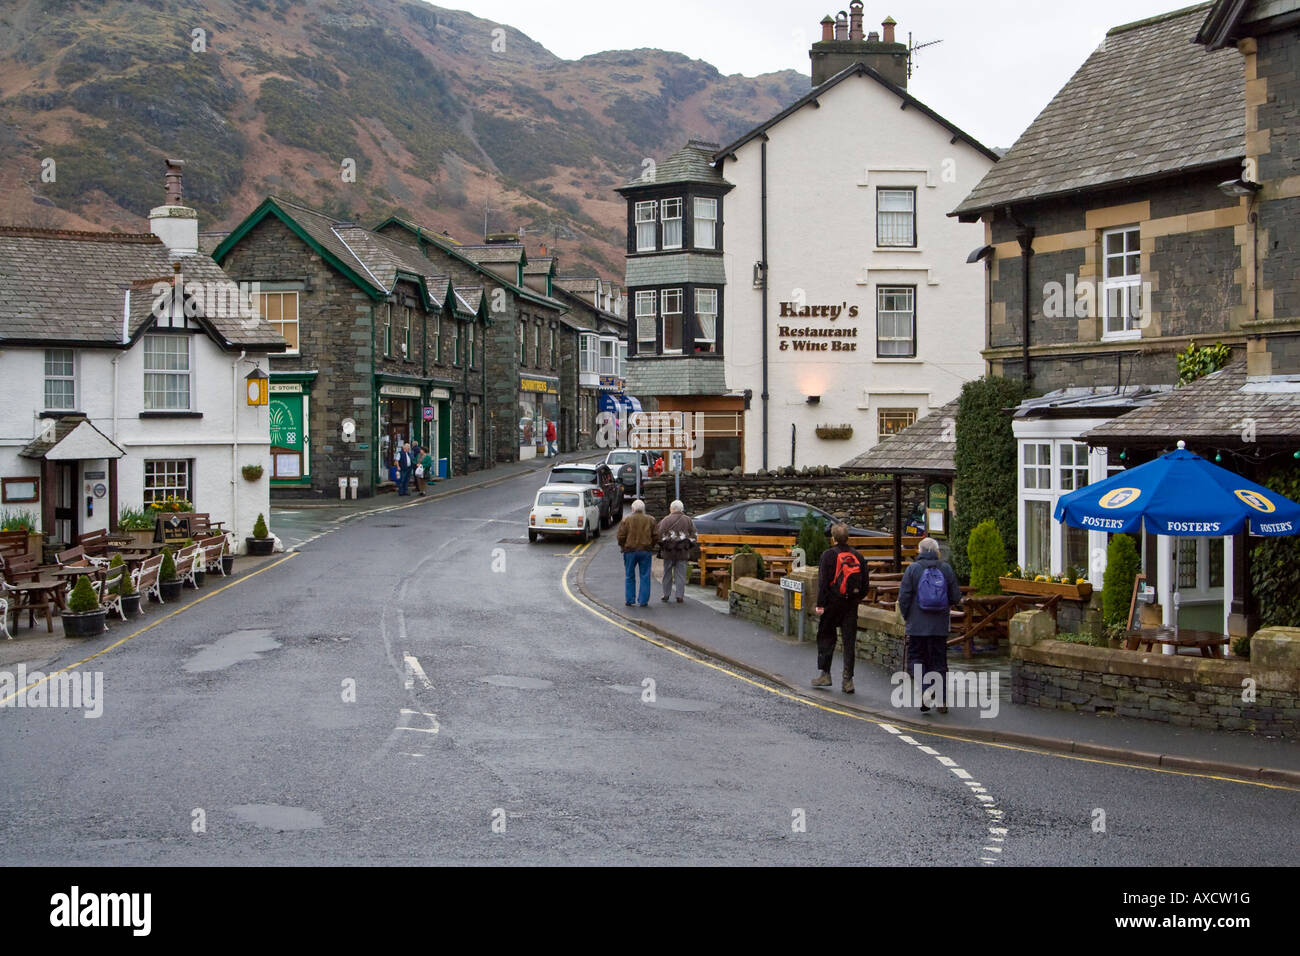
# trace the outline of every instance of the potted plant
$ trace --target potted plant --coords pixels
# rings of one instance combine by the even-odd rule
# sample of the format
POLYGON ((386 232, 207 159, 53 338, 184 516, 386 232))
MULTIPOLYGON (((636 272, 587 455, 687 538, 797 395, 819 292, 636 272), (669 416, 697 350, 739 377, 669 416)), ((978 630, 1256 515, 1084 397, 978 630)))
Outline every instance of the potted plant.
POLYGON ((170 547, 163 549, 163 559, 159 571, 160 592, 164 601, 176 601, 181 595, 183 583, 178 577, 174 558, 170 547))
POLYGON ((123 614, 130 618, 136 616, 140 613, 141 596, 135 588, 129 570, 124 567, 125 563, 120 554, 115 554, 109 564, 110 569, 122 566, 123 572, 115 590, 121 600, 123 614))
POLYGON ((119 507, 118 524, 119 532, 131 538, 133 545, 137 547, 146 547, 154 541, 155 517, 144 508, 132 508, 124 505, 119 507))
POLYGON ((248 464, 241 467, 241 472, 245 480, 252 482, 258 481, 263 476, 263 466, 259 464, 248 464))
POLYGON ((193 582, 196 589, 204 585, 206 578, 206 569, 203 563, 203 553, 201 548, 195 553, 193 567, 193 582))
POLYGON ((234 556, 233 552, 234 546, 234 538, 228 534, 225 537, 225 543, 221 557, 223 574, 228 576, 233 572, 234 556))
POLYGON ((88 637, 104 633, 105 628, 106 610, 100 604, 96 593, 87 575, 79 576, 68 600, 68 606, 62 617, 65 637, 88 637))
POLYGON ((42 557, 43 535, 36 530, 35 518, 29 513, 25 511, 10 511, 6 509, 0 516, 0 531, 22 531, 28 535, 26 554, 42 557))
POLYGON ((263 514, 259 513, 253 529, 253 536, 245 538, 248 554, 253 555, 263 556, 272 554, 274 546, 274 539, 269 536, 269 532, 263 514))

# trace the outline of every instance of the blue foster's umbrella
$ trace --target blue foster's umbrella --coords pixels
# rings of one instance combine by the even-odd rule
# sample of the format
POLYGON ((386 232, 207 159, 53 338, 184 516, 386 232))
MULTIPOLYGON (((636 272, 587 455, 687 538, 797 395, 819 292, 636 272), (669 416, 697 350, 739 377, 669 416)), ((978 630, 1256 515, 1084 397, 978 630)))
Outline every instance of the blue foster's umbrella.
POLYGON ((1150 533, 1182 537, 1207 537, 1239 534, 1244 529, 1257 536, 1282 536, 1300 533, 1300 505, 1186 450, 1180 440, 1178 450, 1065 495, 1058 500, 1054 519, 1074 527, 1112 533, 1141 531, 1143 521, 1150 533))

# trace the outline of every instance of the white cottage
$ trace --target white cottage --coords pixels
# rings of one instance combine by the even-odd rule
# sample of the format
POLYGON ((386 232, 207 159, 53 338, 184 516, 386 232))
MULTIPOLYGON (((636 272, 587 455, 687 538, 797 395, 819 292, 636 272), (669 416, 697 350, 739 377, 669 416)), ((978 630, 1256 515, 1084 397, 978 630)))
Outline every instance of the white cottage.
POLYGON ((241 547, 260 512, 269 516, 269 427, 266 407, 257 403, 270 353, 285 350, 283 337, 249 308, 249 290, 239 290, 210 257, 198 253, 197 213, 180 204, 180 162, 169 161, 167 203, 151 211, 149 234, 79 232, 0 225, 0 511, 26 511, 51 541, 69 543, 85 532, 115 528, 121 507, 138 508, 169 497, 184 499, 226 525, 241 547), (243 465, 264 466, 257 481, 243 477, 243 465))
POLYGON ((895 21, 887 18, 880 33, 863 34, 861 2, 854 2, 849 14, 823 21, 823 39, 811 47, 813 91, 715 154, 715 167, 728 183, 725 230, 726 383, 731 394, 747 394, 742 457, 747 470, 788 465, 840 465, 958 396, 962 383, 983 375, 985 292, 982 272, 966 265, 968 254, 984 243, 983 228, 947 216, 995 163, 998 155, 907 93, 908 46, 895 40, 895 21))

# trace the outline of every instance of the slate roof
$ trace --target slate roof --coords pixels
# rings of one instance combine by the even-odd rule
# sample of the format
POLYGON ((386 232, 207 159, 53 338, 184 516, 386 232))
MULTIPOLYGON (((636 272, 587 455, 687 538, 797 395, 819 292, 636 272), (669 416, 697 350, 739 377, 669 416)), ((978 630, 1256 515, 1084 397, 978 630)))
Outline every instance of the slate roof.
POLYGON ((31 441, 18 452, 20 457, 31 459, 41 459, 81 426, 85 425, 97 433, 109 445, 121 453, 115 457, 122 457, 126 455, 126 451, 114 442, 84 416, 77 416, 65 416, 57 420, 52 433, 49 437, 39 436, 31 441))
MULTIPOLYGON (((528 261, 523 244, 507 243, 498 244, 460 245, 456 247, 458 252, 477 263, 512 263, 516 264, 523 262, 526 266, 528 261)), ((429 237, 437 241, 439 236, 429 237)))
POLYGON ((525 275, 547 275, 553 271, 555 263, 555 258, 551 256, 531 258, 525 263, 523 271, 525 275))
POLYGON ((564 277, 556 276, 553 280, 553 286, 559 287, 572 292, 586 292, 591 293, 600 292, 602 280, 596 277, 564 277))
POLYGON ((959 401, 954 400, 931 411, 912 425, 882 439, 869 450, 844 463, 841 467, 855 471, 913 474, 955 474, 955 423, 959 401))
POLYGON ((1127 413, 1085 433, 1084 440, 1094 445, 1121 444, 1172 448, 1180 438, 1190 443, 1210 441, 1226 447, 1243 447, 1242 434, 1248 418, 1253 422, 1256 442, 1289 445, 1300 443, 1300 376, 1282 376, 1254 379, 1247 378, 1245 362, 1236 362, 1189 385, 1169 391, 1140 409, 1127 413))
MULTIPOLYGON (((132 342, 152 325, 153 284, 173 279, 173 261, 181 262, 184 282, 232 284, 231 280, 208 255, 177 257, 154 235, 33 229, 0 225, 0 344, 48 344, 53 340, 66 345, 121 347, 125 290, 131 288, 128 336, 132 342)), ((215 300, 211 315, 201 309, 197 317, 223 350, 284 351, 285 340, 265 322, 250 323, 240 312, 234 296, 229 301, 215 300)))
POLYGON ((687 357, 651 358, 644 359, 629 357, 626 370, 626 391, 630 394, 650 396, 655 395, 727 395, 724 363, 717 359, 687 357))
POLYGON ((1190 42, 1211 5, 1204 4, 1115 28, 952 214, 973 216, 997 206, 1039 200, 1241 160, 1245 152, 1244 70, 1236 50, 1211 52, 1190 42))
POLYGON ((691 139, 687 144, 662 162, 648 168, 616 191, 632 190, 641 187, 659 186, 678 183, 694 183, 732 187, 713 164, 714 155, 719 148, 718 144, 691 139))
POLYGON ((677 253, 679 254, 630 257, 626 260, 625 282, 628 287, 655 286, 677 283, 697 283, 722 286, 726 281, 725 266, 722 258, 718 256, 703 256, 691 253, 677 253))

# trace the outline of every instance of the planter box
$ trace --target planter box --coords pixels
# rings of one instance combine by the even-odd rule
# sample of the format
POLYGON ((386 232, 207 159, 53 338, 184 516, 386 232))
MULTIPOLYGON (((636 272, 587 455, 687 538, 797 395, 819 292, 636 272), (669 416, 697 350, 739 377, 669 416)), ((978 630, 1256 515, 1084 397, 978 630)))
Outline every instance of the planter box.
POLYGON ((203 586, 206 580, 206 571, 195 571, 193 577, 194 586, 196 589, 203 586))
POLYGON ((97 636, 105 631, 106 610, 101 608, 98 610, 80 614, 65 612, 61 615, 64 631, 64 636, 68 638, 77 638, 97 636))
POLYGON ((142 596, 138 594, 122 596, 121 600, 123 612, 128 619, 138 616, 140 613, 142 596))
POLYGON ((274 539, 270 537, 260 539, 247 536, 246 541, 247 554, 255 556, 266 556, 273 554, 274 544, 274 539))
POLYGON ((223 571, 226 576, 233 574, 234 559, 233 555, 226 554, 221 557, 223 571))
POLYGON ((183 587, 183 583, 181 580, 160 582, 160 591, 164 602, 175 601, 181 597, 183 587))
POLYGON ((1000 577, 999 583, 1004 593, 1047 597, 1056 595, 1073 600, 1086 600, 1092 595, 1092 587, 1090 583, 1072 584, 1026 580, 1006 577, 1000 577))
POLYGON ((154 543, 154 537, 155 533, 153 529, 147 530, 124 530, 117 532, 124 536, 129 537, 133 548, 138 549, 146 548, 154 543))

